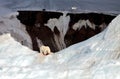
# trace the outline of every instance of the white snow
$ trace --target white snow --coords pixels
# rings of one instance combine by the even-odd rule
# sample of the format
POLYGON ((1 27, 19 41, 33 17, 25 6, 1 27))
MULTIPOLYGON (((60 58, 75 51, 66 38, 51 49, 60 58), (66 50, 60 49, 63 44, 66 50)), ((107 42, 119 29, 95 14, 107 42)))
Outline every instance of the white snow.
MULTIPOLYGON (((12 12, 14 11, 9 10, 1 8, 1 9, 3 13, 0 12, 0 30, 2 35, 0 35, 0 79, 120 79, 120 15, 117 16, 108 26, 104 31, 97 35, 87 40, 77 44, 75 44, 59 52, 45 56, 42 55, 37 52, 33 51, 27 47, 24 46, 19 43, 21 41, 26 45, 31 45, 30 39, 28 39, 29 37, 26 31, 25 32, 25 28, 16 17, 19 14, 16 12, 12 12), (25 44, 24 42, 26 39, 25 44), (6 10, 5 12, 4 9, 6 10)), ((65 16, 67 15, 65 14, 58 19, 56 19, 58 31, 59 30, 62 31, 62 35, 64 36, 68 28, 69 16, 65 16), (65 26, 65 29, 60 27, 58 27, 59 26, 65 26)), ((48 26, 52 28, 50 29, 53 30, 55 23, 51 24, 50 25, 48 21, 48 26), (54 26, 49 26, 52 25, 54 26)), ((40 42, 39 39, 38 42, 40 42)))
MULTIPOLYGON (((119 38, 120 30, 120 15, 118 15, 110 24, 104 31, 97 35, 87 40, 77 44, 75 44, 61 51, 54 54, 49 55, 45 57, 38 53, 33 51, 17 42, 12 38, 10 34, 5 34, 0 36, 0 79, 120 79, 120 42, 119 38)), ((5 24, 1 23, 0 26, 4 26, 10 24, 10 26, 17 22, 17 21, 13 19, 12 22, 7 20, 8 24, 6 22, 5 24)))
POLYGON ((105 1, 99 0, 68 0, 70 1, 66 0, 58 0, 60 1, 56 0, 0 0, 0 6, 8 8, 16 11, 19 10, 38 10, 36 11, 46 9, 48 11, 67 11, 75 13, 78 12, 79 14, 79 12, 83 13, 88 12, 106 13, 113 14, 119 14, 120 12, 120 7, 119 9, 120 1, 118 0, 103 0, 105 1), (73 10, 74 8, 78 10, 73 10))
POLYGON ((80 20, 71 27, 75 30, 79 30, 83 27, 87 28, 87 26, 94 30, 95 30, 95 24, 90 22, 89 20, 80 20))
POLYGON ((23 46, 19 43, 14 40, 11 36, 10 34, 4 34, 6 35, 1 35, 0 38, 1 38, 0 41, 0 61, 2 61, 2 63, 0 63, 0 66, 26 66, 30 64, 29 60, 30 61, 31 61, 35 58, 33 58, 33 54, 35 54, 35 52, 34 52, 28 48, 24 46, 23 46), (26 59, 26 54, 28 56, 26 59), (5 59, 7 60, 4 60, 5 59), (22 59, 24 60, 21 60, 22 59))
POLYGON ((20 23, 20 22, 16 17, 18 14, 18 12, 14 12, 10 11, 7 9, 3 8, 3 9, 1 7, 0 11, 2 9, 2 12, 4 13, 0 14, 0 29, 1 27, 0 31, 0 35, 6 33, 11 33, 11 34, 17 41, 22 43, 22 44, 31 48, 32 48, 32 44, 31 39, 28 34, 24 25, 20 23))

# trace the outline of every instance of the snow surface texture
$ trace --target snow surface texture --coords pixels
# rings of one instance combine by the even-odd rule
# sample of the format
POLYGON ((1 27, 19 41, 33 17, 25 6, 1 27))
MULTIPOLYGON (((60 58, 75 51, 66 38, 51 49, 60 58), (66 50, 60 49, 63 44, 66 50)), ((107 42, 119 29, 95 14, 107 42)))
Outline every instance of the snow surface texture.
POLYGON ((120 0, 0 0, 0 6, 2 6, 16 11, 17 10, 41 10, 46 9, 48 11, 67 11, 75 13, 78 12, 83 12, 81 13, 90 12, 96 12, 101 13, 99 12, 107 13, 111 13, 109 14, 113 13, 118 14, 120 13, 120 7, 119 9, 120 4, 120 0))
POLYGON ((120 15, 118 15, 110 24, 104 31, 97 35, 87 40, 77 44, 75 44, 61 51, 54 54, 49 55, 45 57, 33 51, 17 42, 8 34, 0 36, 0 79, 120 79, 120 39, 119 35, 120 29, 120 15))
POLYGON ((11 34, 18 42, 22 42, 20 43, 22 44, 29 47, 30 48, 32 48, 32 44, 31 39, 29 36, 29 34, 28 34, 24 25, 20 23, 20 22, 16 17, 18 14, 18 12, 12 12, 11 10, 4 8, 0 8, 1 12, 0 13, 0 35, 6 33, 11 33, 11 34))

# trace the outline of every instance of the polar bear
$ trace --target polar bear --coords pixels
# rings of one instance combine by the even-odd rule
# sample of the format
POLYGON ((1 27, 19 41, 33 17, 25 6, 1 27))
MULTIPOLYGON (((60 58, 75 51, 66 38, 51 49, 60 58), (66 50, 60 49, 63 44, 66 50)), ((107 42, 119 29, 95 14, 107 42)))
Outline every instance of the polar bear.
POLYGON ((50 48, 47 46, 41 46, 39 47, 40 53, 42 53, 44 55, 49 55, 51 52, 50 48))

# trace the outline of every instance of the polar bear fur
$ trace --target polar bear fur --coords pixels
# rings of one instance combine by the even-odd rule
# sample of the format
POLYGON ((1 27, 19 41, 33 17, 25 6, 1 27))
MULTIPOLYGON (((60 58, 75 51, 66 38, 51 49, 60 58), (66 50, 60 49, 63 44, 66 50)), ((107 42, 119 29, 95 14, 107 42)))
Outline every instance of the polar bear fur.
POLYGON ((44 55, 49 55, 51 52, 50 48, 47 46, 40 46, 39 51, 40 49, 40 53, 42 53, 44 55))

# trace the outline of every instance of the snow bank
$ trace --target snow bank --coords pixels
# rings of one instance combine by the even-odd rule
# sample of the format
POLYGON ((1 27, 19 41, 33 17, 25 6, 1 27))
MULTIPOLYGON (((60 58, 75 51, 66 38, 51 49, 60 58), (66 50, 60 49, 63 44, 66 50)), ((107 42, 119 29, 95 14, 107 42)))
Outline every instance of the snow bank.
POLYGON ((1 61, 0 66, 25 66, 30 64, 32 64, 27 61, 31 61, 32 62, 34 58, 34 56, 32 56, 36 53, 34 52, 28 48, 24 46, 23 46, 18 42, 17 42, 12 38, 10 34, 4 34, 6 35, 1 35, 0 38, 0 63, 1 61), (27 59, 26 57, 27 55, 27 59))

